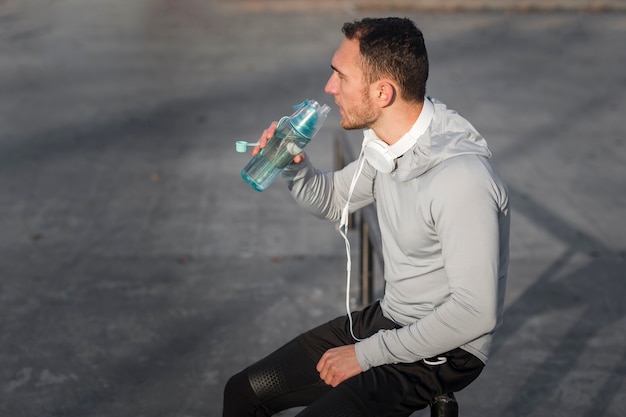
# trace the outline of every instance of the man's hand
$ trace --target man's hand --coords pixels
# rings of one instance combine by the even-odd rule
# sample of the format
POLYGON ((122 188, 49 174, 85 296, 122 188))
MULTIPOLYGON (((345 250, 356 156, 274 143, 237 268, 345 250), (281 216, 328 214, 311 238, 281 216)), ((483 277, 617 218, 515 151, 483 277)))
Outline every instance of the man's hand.
MULTIPOLYGON (((267 144, 268 140, 272 138, 275 132, 278 125, 278 121, 273 121, 267 129, 264 130, 261 136, 258 141, 259 145, 254 147, 252 151, 253 156, 257 155, 263 147, 264 148, 267 144)), ((300 154, 294 156, 293 163, 301 163, 304 159, 304 154, 300 153, 300 154)))
POLYGON ((321 379, 327 384, 335 387, 346 380, 363 372, 357 360, 354 344, 330 349, 325 352, 318 363, 316 368, 320 374, 321 379))

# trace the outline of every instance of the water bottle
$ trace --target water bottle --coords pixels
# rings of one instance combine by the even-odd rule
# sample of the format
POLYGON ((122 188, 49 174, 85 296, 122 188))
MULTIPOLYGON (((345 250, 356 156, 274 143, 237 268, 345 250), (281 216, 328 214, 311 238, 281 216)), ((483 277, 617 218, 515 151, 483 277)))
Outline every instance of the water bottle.
POLYGON ((314 100, 308 99, 294 107, 295 111, 291 116, 286 116, 280 119, 274 136, 268 141, 266 146, 254 157, 247 164, 241 172, 241 176, 250 187, 258 191, 264 191, 292 161, 295 155, 299 154, 318 131, 324 122, 330 109, 326 104, 321 105, 314 100))

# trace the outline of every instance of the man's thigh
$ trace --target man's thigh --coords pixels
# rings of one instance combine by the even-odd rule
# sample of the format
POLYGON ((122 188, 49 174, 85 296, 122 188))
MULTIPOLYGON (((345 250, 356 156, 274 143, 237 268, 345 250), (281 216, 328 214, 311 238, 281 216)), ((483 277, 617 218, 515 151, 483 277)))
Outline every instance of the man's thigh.
POLYGON ((387 330, 401 327, 390 320, 384 317, 380 305, 376 302, 359 311, 351 313, 353 318, 353 332, 350 328, 351 323, 347 316, 341 316, 310 330, 296 338, 310 357, 317 362, 325 352, 330 349, 336 347, 353 344, 357 341, 352 337, 352 332, 359 338, 366 338, 376 333, 381 330, 387 330))
POLYGON ((298 417, 318 416, 333 417, 371 416, 380 417, 395 417, 410 416, 413 412, 427 407, 435 396, 459 390, 465 387, 479 375, 484 366, 482 362, 469 353, 458 348, 445 354, 448 359, 446 363, 438 365, 429 365, 421 361, 409 364, 397 364, 375 367, 344 382, 307 407, 298 417))
POLYGON ((302 417, 407 417, 417 410, 427 407, 431 398, 431 393, 436 391, 436 380, 429 371, 424 372, 424 377, 419 381, 414 381, 412 375, 408 375, 392 366, 379 366, 371 369, 343 382, 337 387, 332 389, 310 405, 297 416, 302 417))

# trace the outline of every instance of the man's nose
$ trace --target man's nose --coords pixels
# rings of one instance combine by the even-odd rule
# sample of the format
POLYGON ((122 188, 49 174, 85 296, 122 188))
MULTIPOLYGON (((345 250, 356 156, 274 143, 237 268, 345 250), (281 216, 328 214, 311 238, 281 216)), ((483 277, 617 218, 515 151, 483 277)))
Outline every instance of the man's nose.
POLYGON ((328 94, 332 95, 336 94, 336 84, 334 81, 334 74, 329 77, 329 78, 324 89, 324 91, 328 94))

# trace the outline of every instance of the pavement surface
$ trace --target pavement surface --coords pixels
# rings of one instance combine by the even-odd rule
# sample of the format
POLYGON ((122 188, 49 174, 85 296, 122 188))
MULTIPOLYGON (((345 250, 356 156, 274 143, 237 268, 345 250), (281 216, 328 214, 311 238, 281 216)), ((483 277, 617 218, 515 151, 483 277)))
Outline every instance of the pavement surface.
MULTIPOLYGON (((623 1, 397 1, 91 0, 0 0, 0 417, 182 417, 221 416, 222 387, 230 375, 315 324, 344 313, 345 254, 342 241, 333 226, 303 213, 291 200, 281 180, 261 194, 248 188, 238 175, 250 156, 234 153, 234 140, 255 140, 268 122, 291 112, 291 106, 308 97, 332 104, 323 89, 343 22, 370 15, 401 15, 413 18, 425 33, 432 68, 428 92, 466 116, 489 141, 497 165, 510 186, 513 209, 510 270, 505 318, 485 373, 458 396, 463 417, 623 417, 626 413, 626 221, 626 146, 623 126, 626 113, 626 17, 623 1)), ((339 126, 336 108, 307 151, 321 168, 332 168, 332 138, 339 126)))

